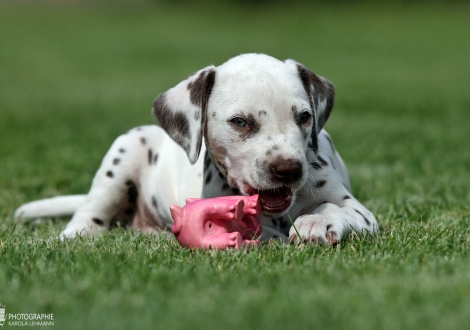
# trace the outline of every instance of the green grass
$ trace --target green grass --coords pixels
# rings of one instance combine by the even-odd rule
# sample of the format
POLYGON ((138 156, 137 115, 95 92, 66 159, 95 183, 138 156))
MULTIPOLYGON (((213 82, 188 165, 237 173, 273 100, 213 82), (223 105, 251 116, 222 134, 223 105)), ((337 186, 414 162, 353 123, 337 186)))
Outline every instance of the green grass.
POLYGON ((183 2, 178 6, 148 4, 112 6, 63 5, 38 7, 0 4, 0 304, 6 305, 7 313, 54 313, 55 329, 219 329, 223 328, 298 329, 336 328, 377 329, 464 329, 470 322, 470 155, 469 144, 470 74, 469 5, 403 4, 396 2, 380 5, 339 3, 327 5, 205 6, 183 2), (155 96, 207 64, 220 64, 231 57, 244 52, 264 52, 279 58, 293 58, 334 82, 337 89, 337 103, 327 127, 348 166, 355 195, 376 214, 382 229, 378 236, 360 239, 354 235, 334 249, 314 245, 286 246, 272 243, 246 251, 189 251, 178 246, 173 239, 158 239, 116 229, 98 238, 63 242, 52 239, 65 226, 67 218, 14 226, 13 211, 23 202, 56 195, 86 192, 104 153, 117 135, 137 125, 154 123, 149 111, 155 96))

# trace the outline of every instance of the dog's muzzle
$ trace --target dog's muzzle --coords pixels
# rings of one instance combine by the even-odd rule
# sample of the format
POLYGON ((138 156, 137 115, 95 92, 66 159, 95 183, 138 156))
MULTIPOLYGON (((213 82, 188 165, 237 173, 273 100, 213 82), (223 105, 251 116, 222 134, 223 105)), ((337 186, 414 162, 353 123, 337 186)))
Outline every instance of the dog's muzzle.
POLYGON ((275 216, 285 211, 291 206, 294 187, 302 180, 303 174, 303 169, 301 161, 290 159, 279 158, 269 166, 267 170, 270 176, 270 185, 274 188, 268 189, 262 189, 252 186, 245 182, 243 188, 244 194, 248 195, 259 194, 263 212, 268 215, 275 216))

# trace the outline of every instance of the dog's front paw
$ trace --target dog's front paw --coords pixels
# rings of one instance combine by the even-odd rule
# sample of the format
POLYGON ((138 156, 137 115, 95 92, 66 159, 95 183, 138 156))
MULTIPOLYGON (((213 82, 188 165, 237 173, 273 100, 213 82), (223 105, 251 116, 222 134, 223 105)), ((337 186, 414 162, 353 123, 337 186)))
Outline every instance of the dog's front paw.
POLYGON ((318 214, 309 214, 300 217, 294 222, 294 226, 291 227, 289 234, 289 243, 313 242, 328 245, 337 245, 343 236, 344 227, 341 221, 324 215, 318 214))

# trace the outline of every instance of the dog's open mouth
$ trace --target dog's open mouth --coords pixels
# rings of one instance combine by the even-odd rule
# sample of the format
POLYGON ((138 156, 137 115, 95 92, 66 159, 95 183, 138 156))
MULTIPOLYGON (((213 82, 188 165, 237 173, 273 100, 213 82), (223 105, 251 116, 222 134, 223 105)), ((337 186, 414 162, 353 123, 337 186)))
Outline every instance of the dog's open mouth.
POLYGON ((260 195, 260 199, 263 211, 272 214, 280 213, 286 210, 290 206, 292 199, 292 190, 287 187, 280 187, 280 188, 268 190, 257 190, 251 187, 248 193, 249 195, 258 194, 260 195))

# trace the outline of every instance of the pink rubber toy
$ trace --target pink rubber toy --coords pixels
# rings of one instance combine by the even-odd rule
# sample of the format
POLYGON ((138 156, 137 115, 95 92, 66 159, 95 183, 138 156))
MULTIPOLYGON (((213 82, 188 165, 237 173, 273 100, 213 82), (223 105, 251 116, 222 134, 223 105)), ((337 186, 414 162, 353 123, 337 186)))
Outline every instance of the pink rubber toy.
POLYGON ((237 249, 245 246, 249 244, 259 245, 260 241, 256 238, 260 236, 262 229, 261 223, 258 217, 261 212, 261 206, 259 202, 259 195, 251 196, 230 196, 202 199, 186 199, 186 205, 182 208, 176 205, 171 205, 170 210, 174 223, 172 227, 172 231, 181 245, 191 248, 211 248, 220 249, 233 248, 237 249))

